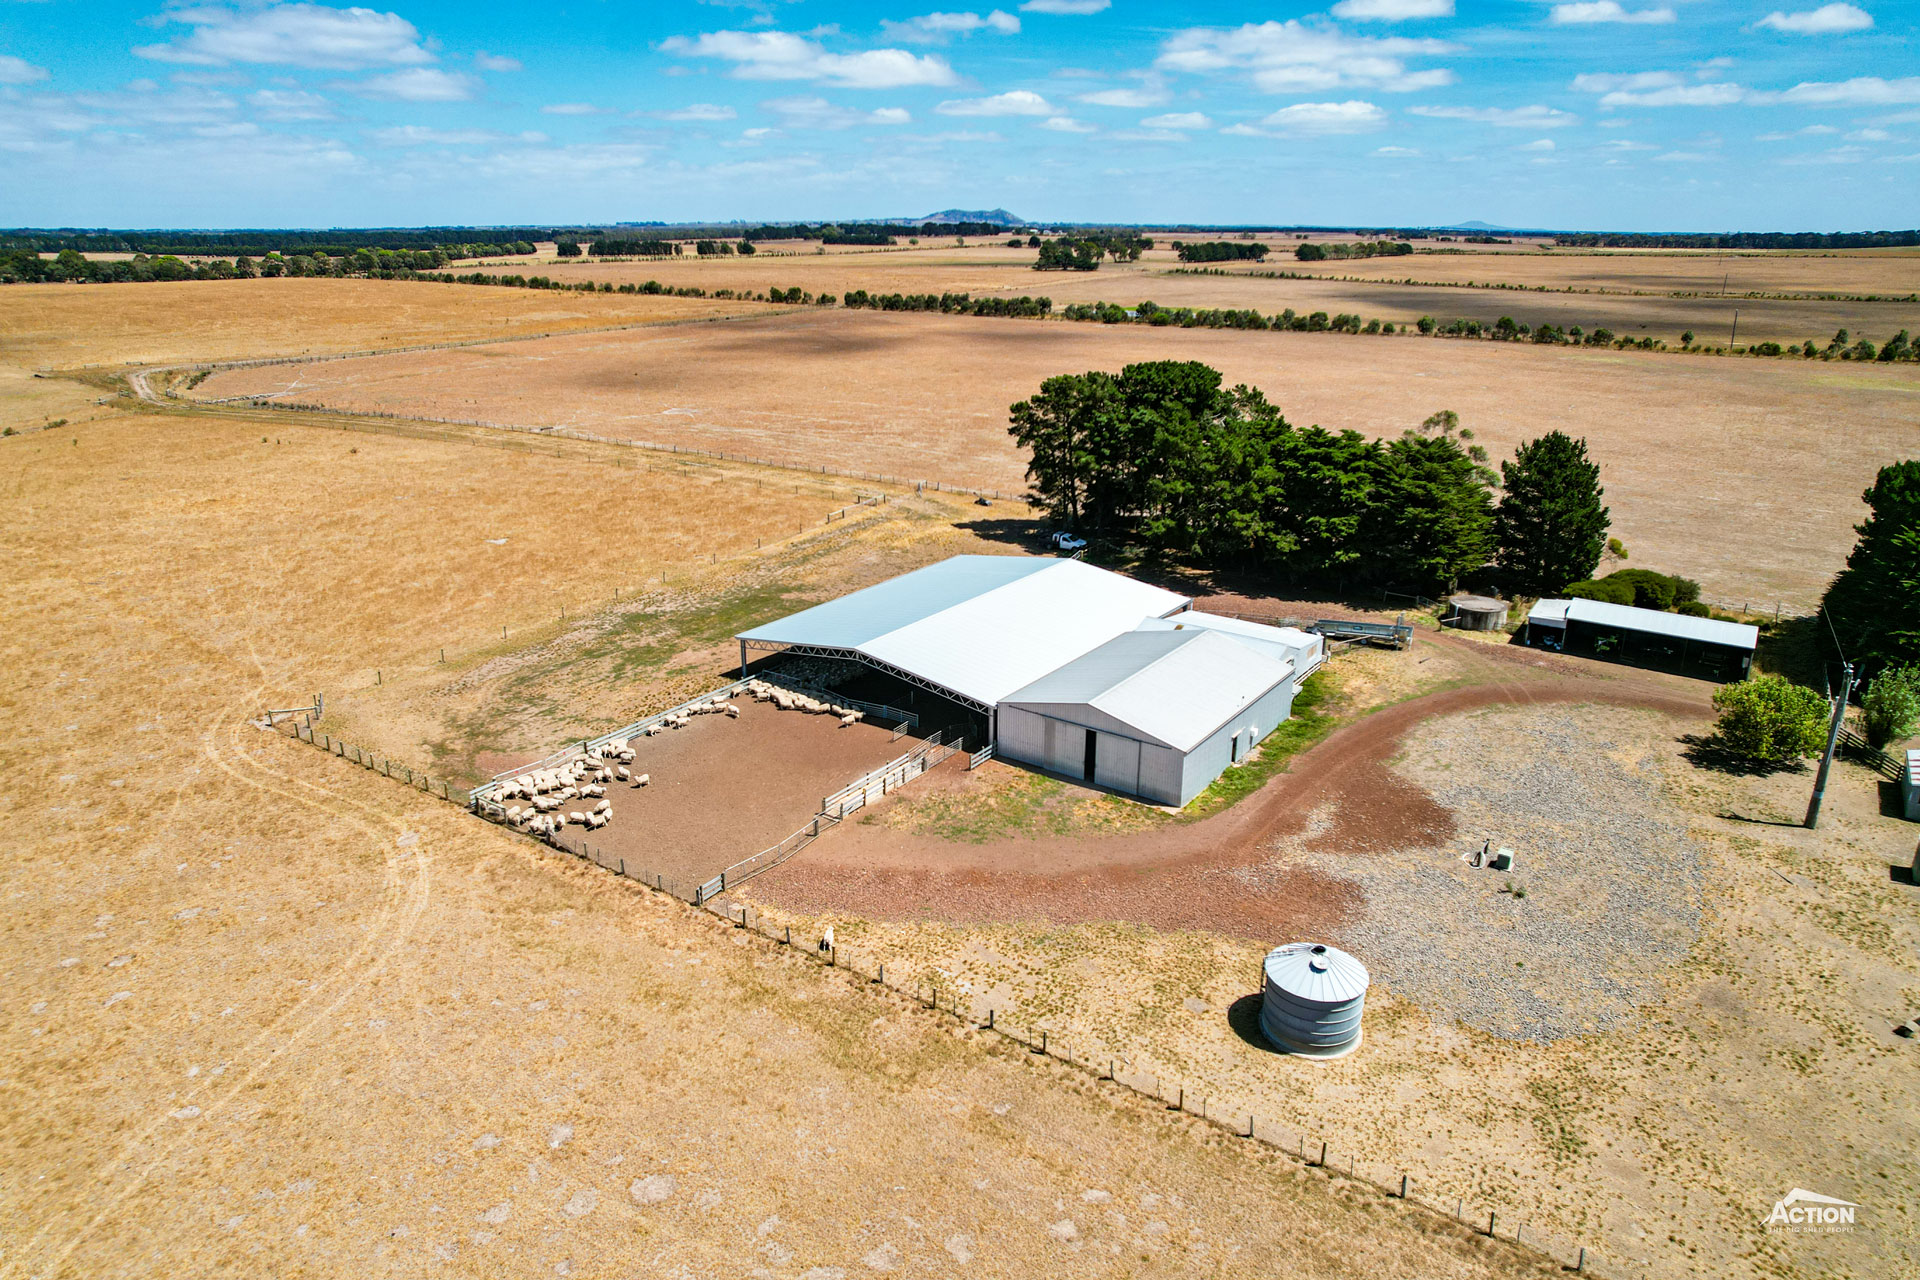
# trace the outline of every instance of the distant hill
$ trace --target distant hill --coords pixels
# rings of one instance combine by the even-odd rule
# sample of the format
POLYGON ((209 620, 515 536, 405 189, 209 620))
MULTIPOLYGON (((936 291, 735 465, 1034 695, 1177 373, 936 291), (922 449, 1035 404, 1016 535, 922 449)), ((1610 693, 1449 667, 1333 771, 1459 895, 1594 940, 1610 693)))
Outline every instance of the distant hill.
POLYGON ((1028 220, 1020 218, 1003 209, 971 210, 949 209, 930 214, 915 221, 938 223, 985 223, 1008 227, 1028 225, 1028 220))
POLYGON ((1511 231, 1515 229, 1497 224, 1492 224, 1481 221, 1465 221, 1442 228, 1434 228, 1439 230, 1488 231, 1511 231))

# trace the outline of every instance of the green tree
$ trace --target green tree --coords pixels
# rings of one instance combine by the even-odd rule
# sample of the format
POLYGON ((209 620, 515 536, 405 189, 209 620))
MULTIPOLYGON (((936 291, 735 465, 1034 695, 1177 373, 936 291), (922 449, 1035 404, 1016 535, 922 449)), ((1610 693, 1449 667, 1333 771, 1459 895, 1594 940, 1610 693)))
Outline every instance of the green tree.
POLYGON ((1920 460, 1907 460, 1882 468, 1863 496, 1871 512, 1856 528, 1859 538, 1843 569, 1828 588, 1822 607, 1848 657, 1891 665, 1920 663, 1920 460))
POLYGON ((1555 431, 1519 446, 1513 460, 1501 462, 1503 495, 1496 512, 1494 528, 1498 563, 1507 580, 1504 585, 1515 594, 1547 595, 1572 582, 1589 578, 1600 563, 1610 525, 1609 508, 1603 504, 1598 465, 1588 460, 1586 441, 1555 431))
POLYGON ((1494 551, 1492 488, 1494 476, 1483 464, 1485 450, 1470 443, 1472 432, 1459 430, 1457 416, 1447 410, 1430 416, 1417 431, 1411 429, 1386 446, 1365 528, 1372 571, 1381 578, 1442 590, 1452 590, 1462 576, 1485 565, 1494 551))
POLYGON ((577 241, 569 240, 561 240, 556 242, 556 256, 562 258, 582 257, 583 251, 582 247, 577 241))
POLYGON ((1771 674, 1720 687, 1713 695, 1713 703, 1720 713, 1716 734, 1729 751, 1753 761, 1782 764, 1806 757, 1818 756, 1824 749, 1830 707, 1818 692, 1771 674))
POLYGON ((1309 242, 1296 246, 1295 253, 1296 259, 1304 262, 1323 261, 1327 256, 1323 246, 1309 242))
POLYGON ((1037 394, 1010 407, 1010 434, 1032 454, 1027 472, 1036 499, 1054 521, 1072 530, 1088 520, 1099 526, 1110 523, 1116 513, 1110 508, 1115 500, 1111 460, 1123 416, 1117 378, 1097 371, 1079 375, 1061 375, 1045 380, 1037 394))
POLYGON ((1911 736, 1920 721, 1920 666, 1907 665, 1889 668, 1881 672, 1868 686, 1862 698, 1866 736, 1876 749, 1911 736))

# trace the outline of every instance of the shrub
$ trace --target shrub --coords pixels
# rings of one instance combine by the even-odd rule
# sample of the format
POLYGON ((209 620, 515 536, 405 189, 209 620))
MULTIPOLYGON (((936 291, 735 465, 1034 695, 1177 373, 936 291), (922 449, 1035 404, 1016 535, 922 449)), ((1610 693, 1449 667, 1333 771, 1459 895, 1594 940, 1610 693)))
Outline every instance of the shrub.
POLYGON ((1779 675, 1765 675, 1719 688, 1713 695, 1713 703, 1720 712, 1717 735, 1728 750, 1750 760, 1778 764, 1819 755, 1824 747, 1829 709, 1825 699, 1815 690, 1794 684, 1779 675))
POLYGON ((1891 742, 1909 737, 1920 722, 1920 665, 1888 668, 1869 684, 1862 700, 1867 739, 1875 748, 1883 747, 1891 742))
POLYGON ((1630 585, 1614 582, 1609 579, 1589 580, 1569 584, 1563 591, 1568 598, 1590 599, 1601 602, 1623 605, 1633 605, 1634 593, 1630 585))
POLYGON ((1711 617, 1711 610, 1707 605, 1697 600, 1683 602, 1677 605, 1674 612, 1691 617, 1711 617))

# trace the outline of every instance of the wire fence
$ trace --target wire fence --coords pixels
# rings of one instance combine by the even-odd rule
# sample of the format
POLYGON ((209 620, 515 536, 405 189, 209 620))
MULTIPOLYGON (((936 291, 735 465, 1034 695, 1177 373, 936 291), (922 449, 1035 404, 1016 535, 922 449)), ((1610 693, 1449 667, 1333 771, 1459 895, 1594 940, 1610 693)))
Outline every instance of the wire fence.
MULTIPOLYGON (((1409 1170, 1336 1146, 1333 1140, 1259 1114, 1248 1103, 1188 1089, 1183 1082, 1155 1072, 1120 1069, 1134 1055, 1118 1053, 1089 1037, 1063 1036, 1046 1027, 1021 1027, 1001 1017, 1001 1007, 985 1000, 965 1000, 941 987, 943 975, 896 969, 890 980, 884 959, 860 954, 819 937, 795 939, 791 925, 772 922, 754 905, 728 899, 729 889, 793 855, 853 809, 822 815, 778 844, 714 879, 694 884, 638 865, 590 844, 516 833, 710 913, 757 938, 863 980, 866 987, 950 1017, 972 1031, 994 1036, 1163 1106, 1166 1110, 1273 1151, 1340 1178, 1549 1259, 1575 1274, 1591 1271, 1587 1247, 1571 1244, 1510 1211, 1469 1203, 1465 1197, 1440 1194, 1417 1185, 1409 1170)), ((291 721, 275 730, 438 798, 470 807, 465 791, 314 729, 310 722, 291 721)), ((905 758, 960 751, 964 744, 942 744, 937 733, 905 758)))

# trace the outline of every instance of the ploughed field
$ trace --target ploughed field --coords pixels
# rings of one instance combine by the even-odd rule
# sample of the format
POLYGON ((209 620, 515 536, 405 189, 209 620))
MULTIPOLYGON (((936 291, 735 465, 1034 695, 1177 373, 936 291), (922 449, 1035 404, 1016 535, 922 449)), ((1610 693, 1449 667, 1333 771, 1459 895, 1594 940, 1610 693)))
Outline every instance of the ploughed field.
POLYGON ((1007 408, 1052 375, 1155 359, 1200 359, 1265 392, 1294 423, 1392 436, 1439 409, 1455 409, 1496 457, 1552 428, 1587 438, 1601 466, 1617 533, 1636 562, 1698 579, 1718 604, 1809 608, 1843 560, 1863 511, 1858 497, 1879 467, 1910 449, 1920 370, 1913 366, 1759 360, 1566 349, 1417 338, 1194 330, 800 309, 758 321, 634 331, 220 372, 196 389, 202 397, 256 396, 353 410, 572 428, 633 440, 734 452, 802 466, 830 467, 1013 491, 1023 488, 1025 459, 1006 432, 1007 408))

